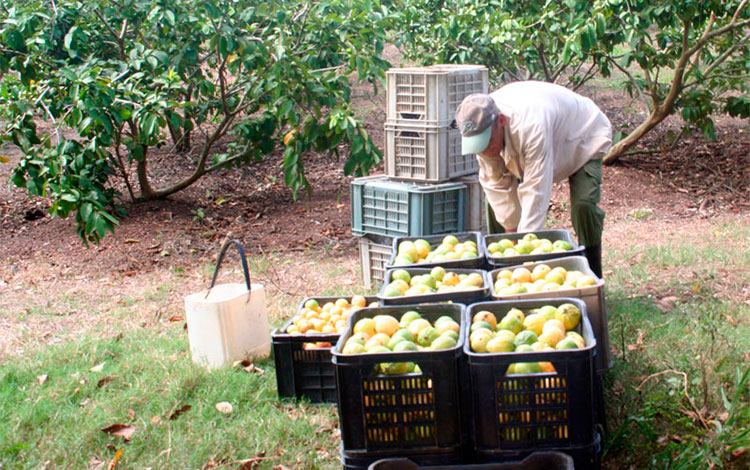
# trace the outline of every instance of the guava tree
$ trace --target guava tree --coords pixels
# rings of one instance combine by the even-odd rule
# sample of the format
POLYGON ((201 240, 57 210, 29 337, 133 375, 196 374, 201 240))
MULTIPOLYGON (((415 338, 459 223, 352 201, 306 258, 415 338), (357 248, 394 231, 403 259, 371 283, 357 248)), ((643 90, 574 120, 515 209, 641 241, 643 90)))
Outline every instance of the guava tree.
POLYGON ((616 143, 603 161, 612 162, 630 148, 643 136, 670 115, 679 112, 684 119, 686 128, 697 127, 706 135, 715 138, 712 114, 723 113, 746 118, 750 116, 750 7, 747 0, 668 0, 657 2, 642 0, 609 0, 596 3, 604 13, 623 33, 622 54, 608 56, 607 60, 625 76, 624 83, 631 96, 640 100, 648 109, 648 116, 623 138, 616 143))
POLYGON ((750 116, 750 8, 747 0, 666 0, 655 2, 648 0, 532 0, 521 2, 510 0, 401 0, 398 18, 402 31, 398 38, 408 57, 424 62, 475 63, 486 65, 497 82, 533 79, 557 83, 576 89, 598 74, 621 81, 624 88, 647 109, 647 117, 626 135, 616 135, 616 142, 604 162, 614 161, 668 116, 679 112, 685 120, 685 130, 697 127, 709 136, 713 136, 712 114, 723 113, 743 117, 750 116))
POLYGON ((522 80, 540 80, 564 85, 575 89, 597 74, 600 68, 607 69, 610 65, 606 58, 616 41, 620 41, 621 35, 608 29, 607 20, 601 10, 593 7, 592 2, 569 0, 526 1, 498 0, 401 0, 396 16, 399 32, 397 41, 408 58, 422 63, 474 63, 488 66, 492 82, 499 83, 522 80))
POLYGON ((350 74, 377 84, 389 64, 379 57, 385 42, 384 23, 389 15, 377 0, 276 1, 104 0, 20 0, 2 3, 0 30, 0 113, 5 126, 2 138, 19 146, 24 156, 13 172, 12 182, 32 194, 51 198, 50 214, 63 217, 75 214, 79 236, 95 243, 123 217, 123 198, 116 188, 125 188, 131 200, 158 199, 184 189, 209 172, 261 159, 278 147, 283 148, 284 182, 295 191, 309 187, 304 171, 304 155, 312 151, 346 152, 344 169, 347 174, 364 174, 382 158, 350 106, 350 74), (186 172, 162 187, 153 183, 159 163, 152 158, 156 149, 181 162, 186 172))

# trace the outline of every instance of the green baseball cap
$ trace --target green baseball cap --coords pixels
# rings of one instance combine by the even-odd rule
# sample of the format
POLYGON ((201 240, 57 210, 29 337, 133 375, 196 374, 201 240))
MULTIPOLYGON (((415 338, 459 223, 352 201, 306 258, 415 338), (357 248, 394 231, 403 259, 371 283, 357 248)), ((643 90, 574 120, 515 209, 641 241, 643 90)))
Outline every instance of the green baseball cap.
POLYGON ((479 153, 485 150, 489 144, 491 136, 492 127, 492 123, 497 117, 500 112, 494 101, 489 95, 480 93, 474 93, 466 97, 458 107, 455 116, 456 124, 462 136, 462 154, 472 154, 479 153))

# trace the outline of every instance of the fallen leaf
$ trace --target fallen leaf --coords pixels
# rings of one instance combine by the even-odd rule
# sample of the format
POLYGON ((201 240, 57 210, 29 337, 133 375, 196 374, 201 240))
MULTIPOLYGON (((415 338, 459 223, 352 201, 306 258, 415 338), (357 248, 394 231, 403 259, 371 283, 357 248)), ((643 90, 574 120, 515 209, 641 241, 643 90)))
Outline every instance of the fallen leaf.
POLYGON ((98 381, 96 387, 99 388, 100 388, 105 385, 112 381, 117 377, 115 376, 108 376, 103 378, 98 381))
POLYGON ((739 448, 732 451, 731 454, 730 461, 733 461, 738 459, 742 456, 747 452, 747 450, 743 448, 739 448))
POLYGON ((129 244, 140 243, 140 240, 136 239, 127 239, 123 242, 126 244, 129 244))
POLYGON ((85 407, 89 405, 91 401, 90 400, 89 398, 85 398, 79 405, 81 407, 85 407))
POLYGON ((107 470, 115 470, 120 460, 123 453, 121 449, 116 452, 114 457, 113 458, 109 463, 107 466, 107 470))
POLYGON ((677 297, 672 296, 668 296, 661 299, 656 302, 656 305, 662 312, 667 313, 673 309, 673 303, 679 300, 677 297))
POLYGON ((97 373, 102 371, 105 364, 104 362, 95 366, 90 369, 90 372, 97 372, 97 373))
POLYGON ((40 385, 43 385, 48 379, 48 374, 44 374, 36 377, 37 380, 40 385))
POLYGON ((10 158, 4 155, 0 155, 0 163, 8 163, 10 162, 10 158))
POLYGON ((219 412, 223 414, 227 414, 227 415, 232 413, 233 409, 232 405, 228 402, 220 402, 215 405, 215 407, 219 412))
POLYGON ((726 412, 719 414, 717 417, 720 422, 722 422, 722 423, 727 421, 729 417, 729 413, 727 412, 726 412))
POLYGON ((643 345, 643 343, 644 331, 639 329, 637 332, 638 332, 638 337, 635 345, 627 345, 627 349, 630 351, 633 351, 638 349, 642 349, 643 345))
POLYGON ((177 418, 188 411, 192 408, 191 405, 185 405, 179 409, 175 411, 169 416, 169 420, 173 420, 177 418))
POLYGON ((153 415, 150 421, 152 425, 153 424, 155 425, 157 424, 161 424, 161 418, 157 415, 154 416, 153 415))
POLYGON ((129 441, 133 434, 136 430, 133 426, 121 424, 115 424, 101 429, 101 431, 115 436, 122 437, 125 441, 129 441))
POLYGON ((135 420, 136 412, 131 408, 132 409, 128 409, 127 413, 129 418, 132 420, 135 420))
POLYGON ((242 360, 238 360, 233 362, 232 365, 233 368, 236 368, 240 366, 244 369, 246 369, 249 367, 253 367, 254 363, 246 359, 242 360))
POLYGON ((184 317, 177 315, 173 315, 168 318, 168 321, 173 322, 179 322, 184 320, 184 317))
POLYGON ((289 468, 281 464, 279 464, 275 466, 272 468, 275 470, 290 470, 289 468))
POLYGON ((236 470, 252 470, 256 468, 263 460, 266 460, 266 458, 262 456, 258 456, 254 458, 246 459, 233 462, 235 464, 239 465, 236 470))

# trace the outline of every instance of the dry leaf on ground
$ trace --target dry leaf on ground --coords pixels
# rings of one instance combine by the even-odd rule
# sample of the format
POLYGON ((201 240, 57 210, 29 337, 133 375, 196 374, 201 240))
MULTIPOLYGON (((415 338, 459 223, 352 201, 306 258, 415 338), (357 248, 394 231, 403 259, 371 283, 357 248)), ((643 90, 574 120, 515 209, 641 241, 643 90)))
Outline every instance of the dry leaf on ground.
POLYGON ((173 412, 169 417, 170 420, 173 420, 177 418, 188 411, 192 408, 191 405, 184 405, 184 406, 173 412))
POLYGON ((132 436, 137 429, 133 426, 121 424, 115 424, 101 429, 101 431, 115 436, 122 437, 125 441, 129 441, 132 436))

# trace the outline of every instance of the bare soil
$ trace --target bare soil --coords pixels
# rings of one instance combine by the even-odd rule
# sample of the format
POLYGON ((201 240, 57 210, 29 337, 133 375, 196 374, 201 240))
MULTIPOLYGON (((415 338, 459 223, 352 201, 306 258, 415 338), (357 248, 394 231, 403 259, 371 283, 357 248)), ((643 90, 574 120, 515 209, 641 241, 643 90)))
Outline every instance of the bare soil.
MULTIPOLYGON (((118 320, 145 323, 180 313, 182 296, 207 284, 206 266, 213 266, 220 243, 228 237, 240 240, 250 256, 271 260, 273 267, 264 281, 271 292, 288 296, 313 295, 322 288, 317 264, 331 255, 340 259, 343 269, 334 282, 357 285, 358 244, 350 229, 349 177, 343 174, 344 161, 321 154, 307 154, 305 167, 314 192, 295 201, 290 190, 283 185, 280 153, 271 154, 266 160, 239 169, 223 170, 205 177, 189 188, 166 199, 129 205, 129 215, 112 236, 108 235, 99 246, 86 247, 76 235, 73 221, 48 217, 49 200, 31 197, 9 184, 9 176, 21 153, 9 146, 1 151, 12 159, 10 164, 0 164, 0 213, 2 241, 0 248, 0 356, 20 353, 29 341, 53 342, 93 324, 111 321, 104 314, 116 304, 132 305, 133 316, 118 320), (165 295, 149 299, 142 294, 148 287, 163 284, 169 278, 181 285, 165 295), (101 312, 88 312, 80 306, 101 303, 101 312)), ((695 135, 684 136, 673 148, 668 148, 667 133, 679 131, 681 120, 676 117, 663 124, 639 145, 638 152, 604 168, 601 206, 607 213, 604 248, 614 246, 624 237, 631 237, 634 225, 642 227, 643 244, 676 227, 714 223, 722 218, 746 217, 750 208, 750 122, 725 118, 717 119, 717 142, 695 135)), ((359 104, 369 132, 379 147, 384 147, 385 96, 364 85, 356 88, 353 100, 359 104)), ((619 130, 637 125, 637 114, 620 95, 604 89, 585 90, 603 109, 619 130)), ((569 228, 567 183, 556 184, 548 218, 559 228, 569 228)), ((154 179, 164 184, 185 168, 186 156, 163 154, 150 166, 159 170, 154 179)))

